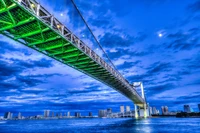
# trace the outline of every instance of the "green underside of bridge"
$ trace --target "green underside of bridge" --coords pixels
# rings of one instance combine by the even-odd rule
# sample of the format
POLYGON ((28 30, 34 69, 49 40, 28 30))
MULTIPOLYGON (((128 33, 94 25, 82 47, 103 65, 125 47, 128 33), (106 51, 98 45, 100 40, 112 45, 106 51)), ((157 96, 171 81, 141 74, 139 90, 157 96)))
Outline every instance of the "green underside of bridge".
MULTIPOLYGON (((70 41, 63 37, 49 26, 25 9, 17 4, 12 0, 0 0, 0 33, 29 47, 45 54, 59 61, 80 71, 104 83, 121 92, 125 95, 129 97, 131 96, 129 90, 122 86, 119 80, 112 75, 105 69, 73 45, 70 41)), ((138 100, 132 97, 132 99, 135 99, 135 103, 138 100)), ((4 43, 0 45, 5 45, 4 43)))

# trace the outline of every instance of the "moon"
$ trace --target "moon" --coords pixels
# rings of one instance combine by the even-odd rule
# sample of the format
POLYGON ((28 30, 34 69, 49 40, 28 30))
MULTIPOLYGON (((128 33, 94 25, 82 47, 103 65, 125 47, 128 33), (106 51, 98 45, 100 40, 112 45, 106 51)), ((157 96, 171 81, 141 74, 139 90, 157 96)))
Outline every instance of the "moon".
POLYGON ((157 35, 161 38, 163 35, 164 34, 160 33, 157 35))

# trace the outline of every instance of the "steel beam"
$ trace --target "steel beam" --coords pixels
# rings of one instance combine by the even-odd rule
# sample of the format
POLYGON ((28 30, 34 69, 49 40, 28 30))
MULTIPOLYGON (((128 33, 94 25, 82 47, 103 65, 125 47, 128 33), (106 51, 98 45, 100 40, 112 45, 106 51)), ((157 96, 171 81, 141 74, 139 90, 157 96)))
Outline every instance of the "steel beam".
POLYGON ((43 33, 41 32, 45 32, 51 29, 48 28, 46 28, 42 30, 39 30, 28 33, 21 35, 17 35, 19 36, 14 38, 16 39, 20 39, 33 36, 39 34, 43 33))
POLYGON ((37 45, 42 43, 46 43, 60 39, 62 38, 59 36, 55 36, 57 37, 53 37, 46 40, 41 40, 33 43, 27 44, 30 46, 37 45))
POLYGON ((31 22, 35 20, 36 19, 32 17, 23 21, 18 22, 20 23, 10 25, 3 28, 0 28, 0 31, 4 31, 7 30, 20 26, 31 22))

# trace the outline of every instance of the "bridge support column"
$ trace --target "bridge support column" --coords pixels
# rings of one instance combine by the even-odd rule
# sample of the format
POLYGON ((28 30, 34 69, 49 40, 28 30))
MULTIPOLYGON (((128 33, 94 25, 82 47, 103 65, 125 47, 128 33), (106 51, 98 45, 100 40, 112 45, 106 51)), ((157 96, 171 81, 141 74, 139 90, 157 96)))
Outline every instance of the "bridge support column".
POLYGON ((136 103, 135 106, 135 118, 138 119, 138 111, 136 103))
POLYGON ((145 97, 143 83, 141 82, 134 82, 133 85, 135 87, 140 87, 141 89, 141 91, 142 95, 141 95, 145 102, 146 103, 144 103, 142 108, 140 108, 141 106, 140 104, 139 110, 138 108, 137 110, 137 105, 135 105, 135 118, 139 118, 139 117, 143 118, 147 118, 149 115, 149 111, 147 110, 149 110, 147 105, 146 102, 146 98, 145 97), (139 111, 139 115, 138 113, 139 111))
MULTIPOLYGON (((142 117, 146 118, 148 116, 147 113, 147 109, 148 111, 146 103, 145 101, 144 106, 144 109, 142 111, 141 109, 142 117)), ((145 99, 144 90, 143 83, 141 81, 140 86, 142 94, 142 95, 143 100, 144 98, 146 102, 146 99, 145 99)))
POLYGON ((147 111, 146 107, 143 109, 139 109, 139 117, 143 118, 147 118, 149 116, 147 111))
POLYGON ((137 108, 137 117, 140 118, 145 118, 149 117, 149 111, 147 110, 149 110, 146 104, 144 104, 144 108, 140 108, 140 106, 138 110, 137 108), (138 112, 139 112, 139 113, 138 114, 138 112))
POLYGON ((147 116, 147 111, 146 102, 144 105, 144 118, 148 117, 147 116))

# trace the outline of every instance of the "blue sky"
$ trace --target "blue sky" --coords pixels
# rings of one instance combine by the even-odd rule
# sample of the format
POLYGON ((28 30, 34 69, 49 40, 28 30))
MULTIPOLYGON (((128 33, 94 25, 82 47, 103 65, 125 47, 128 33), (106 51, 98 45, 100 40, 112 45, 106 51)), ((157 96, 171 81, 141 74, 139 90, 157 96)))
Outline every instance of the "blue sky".
MULTIPOLYGON (((118 69, 130 83, 138 81, 142 81, 144 85, 147 99, 151 106, 159 108, 163 105, 169 106, 169 110, 182 110, 184 104, 190 104, 193 109, 197 111, 197 104, 200 103, 200 64, 200 45, 199 41, 200 31, 200 0, 194 0, 135 0, 131 1, 127 0, 108 0, 104 1, 100 0, 87 1, 83 0, 74 0, 93 31, 111 59, 118 69)), ((113 108, 113 111, 119 111, 119 105, 130 105, 133 110, 133 103, 128 99, 114 90, 91 78, 77 71, 54 60, 0 35, 0 71, 0 115, 7 111, 16 113, 21 112, 26 115, 41 114, 43 110, 49 109, 55 112, 80 111, 81 113, 92 111, 95 115, 99 109, 113 108)), ((100 56, 105 57, 101 52, 76 12, 72 7, 70 0, 38 0, 47 9, 100 55, 100 56)))

